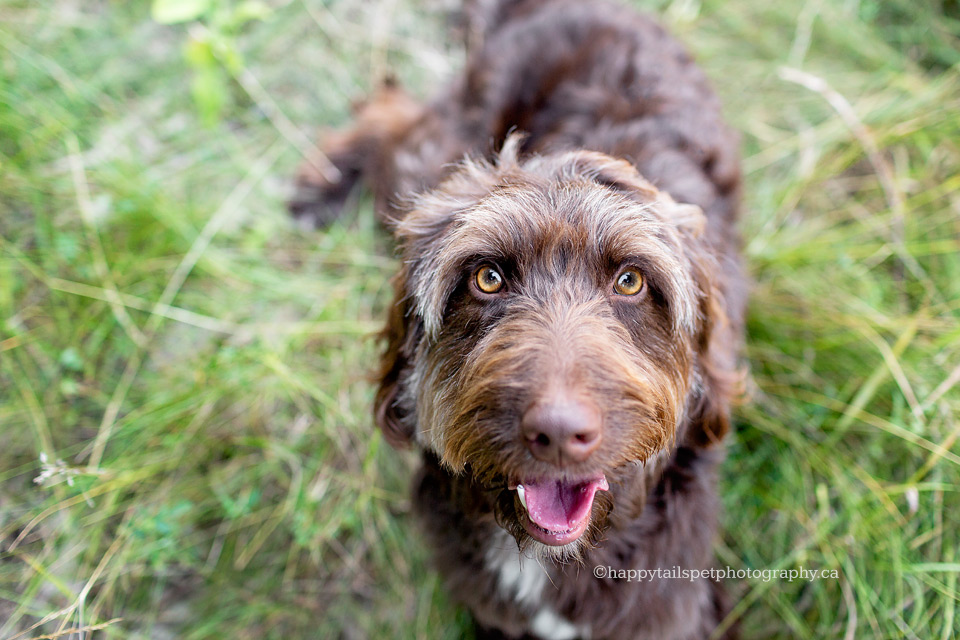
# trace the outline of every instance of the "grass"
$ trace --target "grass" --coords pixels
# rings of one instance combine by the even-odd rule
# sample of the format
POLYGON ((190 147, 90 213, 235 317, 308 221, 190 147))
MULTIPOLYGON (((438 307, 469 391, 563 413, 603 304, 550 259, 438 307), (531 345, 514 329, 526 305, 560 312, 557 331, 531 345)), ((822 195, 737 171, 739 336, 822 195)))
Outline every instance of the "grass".
MULTIPOLYGON (((410 523, 406 490, 413 457, 391 451, 371 427, 369 373, 394 263, 389 241, 375 226, 370 205, 327 231, 302 233, 288 223, 281 205, 300 151, 316 125, 344 122, 350 102, 388 68, 422 95, 463 60, 439 2, 272 2, 268 16, 222 36, 238 59, 219 67, 222 110, 213 114, 190 96, 191 78, 203 70, 181 54, 215 19, 171 27, 153 21, 148 4, 0 1, 0 542, 0 638, 52 637, 87 627, 99 638, 461 637, 468 619, 447 598, 410 523)), ((960 10, 956 1, 677 0, 648 3, 691 48, 714 81, 732 123, 742 132, 747 183, 743 230, 754 288, 748 328, 754 399, 740 409, 721 488, 726 510, 717 554, 732 568, 837 570, 839 578, 811 581, 730 580, 745 638, 951 638, 960 633, 958 531, 960 523, 960 10)))

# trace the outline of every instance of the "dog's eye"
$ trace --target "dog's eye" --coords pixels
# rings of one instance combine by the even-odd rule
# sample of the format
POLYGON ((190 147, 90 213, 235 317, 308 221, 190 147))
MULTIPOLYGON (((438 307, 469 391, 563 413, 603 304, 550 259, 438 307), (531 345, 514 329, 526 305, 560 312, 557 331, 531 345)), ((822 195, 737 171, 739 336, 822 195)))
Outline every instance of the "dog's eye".
POLYGON ((614 286, 615 292, 621 295, 628 296, 632 296, 637 294, 643 289, 644 281, 642 274, 636 268, 627 268, 620 273, 617 277, 614 286))
POLYGON ((502 289, 504 284, 502 275, 493 267, 489 265, 484 265, 475 272, 475 282, 478 289, 482 292, 488 294, 493 294, 497 293, 502 289))

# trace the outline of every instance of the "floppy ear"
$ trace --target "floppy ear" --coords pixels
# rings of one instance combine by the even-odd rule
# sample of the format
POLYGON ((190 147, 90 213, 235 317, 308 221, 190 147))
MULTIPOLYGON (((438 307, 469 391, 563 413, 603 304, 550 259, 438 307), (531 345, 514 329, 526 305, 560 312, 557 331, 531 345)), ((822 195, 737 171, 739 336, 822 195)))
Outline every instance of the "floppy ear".
POLYGON ((689 443, 703 447, 719 444, 730 430, 731 424, 730 415, 731 407, 739 402, 744 394, 745 371, 738 367, 738 356, 742 342, 741 319, 729 317, 723 283, 726 275, 732 283, 737 274, 725 274, 725 270, 739 271, 739 263, 720 260, 707 232, 707 219, 700 205, 676 202, 667 192, 659 191, 656 196, 659 205, 667 213, 666 217, 674 226, 681 239, 680 247, 685 254, 699 297, 696 341, 694 345, 697 355, 698 388, 687 418, 685 438, 689 443))
POLYGON ((688 417, 687 439, 693 444, 707 446, 721 442, 731 427, 730 415, 731 407, 739 402, 744 393, 745 372, 738 367, 738 356, 741 339, 741 332, 737 322, 728 316, 723 293, 717 281, 721 267, 714 260, 700 256, 694 256, 693 261, 696 282, 701 291, 700 311, 701 319, 700 332, 695 346, 698 356, 699 392, 688 417))
POLYGON ((406 267, 394 277, 394 301, 389 311, 387 324, 379 336, 386 341, 386 347, 382 355, 374 406, 376 422, 388 443, 397 448, 403 448, 412 444, 415 428, 410 407, 403 407, 401 392, 405 377, 410 374, 413 352, 422 334, 422 325, 413 313, 408 302, 406 267))
POLYGON ((637 200, 642 203, 646 203, 657 198, 659 193, 655 186, 640 175, 636 167, 626 160, 615 158, 599 152, 597 151, 571 151, 568 156, 572 173, 585 176, 598 183, 637 200))

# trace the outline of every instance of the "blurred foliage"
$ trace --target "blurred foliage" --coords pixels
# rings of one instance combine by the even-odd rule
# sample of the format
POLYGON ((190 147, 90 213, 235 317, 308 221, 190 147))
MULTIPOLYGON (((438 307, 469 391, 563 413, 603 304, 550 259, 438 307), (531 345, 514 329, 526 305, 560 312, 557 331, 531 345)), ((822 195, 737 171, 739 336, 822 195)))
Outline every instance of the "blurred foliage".
POLYGON ((191 93, 205 125, 212 126, 216 124, 232 99, 230 79, 245 67, 238 45, 237 37, 243 27, 251 21, 268 19, 272 10, 266 3, 255 0, 248 0, 238 3, 227 0, 152 0, 152 17, 158 23, 168 25, 190 22, 189 37, 184 46, 184 56, 192 70, 191 93))

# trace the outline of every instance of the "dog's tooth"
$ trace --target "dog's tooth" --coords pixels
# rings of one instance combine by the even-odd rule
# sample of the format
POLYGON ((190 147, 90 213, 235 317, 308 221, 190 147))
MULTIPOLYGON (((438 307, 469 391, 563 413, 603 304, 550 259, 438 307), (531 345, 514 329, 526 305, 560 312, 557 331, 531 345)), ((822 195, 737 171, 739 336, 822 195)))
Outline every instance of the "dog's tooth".
POLYGON ((527 505, 525 497, 525 489, 523 485, 517 485, 517 490, 520 501, 526 511, 527 505))

